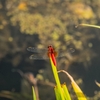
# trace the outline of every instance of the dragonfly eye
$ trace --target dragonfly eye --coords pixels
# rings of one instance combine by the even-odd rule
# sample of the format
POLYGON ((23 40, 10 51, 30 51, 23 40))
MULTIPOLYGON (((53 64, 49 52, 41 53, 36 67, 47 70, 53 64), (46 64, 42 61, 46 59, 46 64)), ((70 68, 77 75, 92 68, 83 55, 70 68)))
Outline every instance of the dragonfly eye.
POLYGON ((48 47, 53 47, 51 45, 48 47))
POLYGON ((53 46, 49 45, 48 48, 51 48, 53 46))

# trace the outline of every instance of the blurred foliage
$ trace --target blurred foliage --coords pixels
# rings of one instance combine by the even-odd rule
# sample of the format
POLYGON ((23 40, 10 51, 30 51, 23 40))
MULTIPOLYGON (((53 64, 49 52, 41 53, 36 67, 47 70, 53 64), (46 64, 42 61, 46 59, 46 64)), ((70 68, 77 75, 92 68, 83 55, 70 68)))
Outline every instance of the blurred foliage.
MULTIPOLYGON (((60 0, 29 0, 31 1, 24 0, 16 1, 18 0, 13 0, 11 1, 7 0, 6 4, 7 12, 7 16, 11 17, 10 18, 10 21, 14 26, 19 27, 20 31, 25 34, 31 34, 29 35, 38 34, 39 40, 40 40, 37 46, 44 48, 46 48, 47 45, 52 44, 56 47, 63 48, 61 49, 66 48, 65 50, 67 49, 66 46, 68 44, 67 41, 70 40, 71 40, 71 42, 74 46, 78 54, 75 54, 71 60, 74 61, 83 62, 86 66, 87 62, 90 62, 92 57, 94 57, 94 53, 90 50, 92 46, 92 43, 88 43, 89 40, 95 38, 95 35, 91 33, 91 37, 90 34, 90 30, 85 29, 83 32, 83 28, 75 29, 75 25, 77 25, 80 23, 85 23, 96 24, 96 18, 95 13, 90 5, 92 3, 88 1, 76 0, 72 1, 60 0)), ((67 61, 63 59, 63 61, 62 62, 66 64, 70 65, 70 61, 69 61, 66 63, 65 62, 67 61)), ((70 59, 68 56, 66 57, 69 59, 70 59)))
POLYGON ((13 100, 24 100, 22 99, 27 100, 31 100, 32 98, 32 96, 25 94, 23 94, 19 93, 21 94, 18 93, 6 91, 2 91, 1 93, 0 91, 0 96, 4 98, 1 99, 6 98, 13 100))
MULTIPOLYGON (((66 57, 57 60, 59 61, 58 65, 59 69, 64 69, 66 70, 71 66, 76 63, 85 65, 86 68, 88 66, 87 65, 91 64, 92 59, 98 55, 99 51, 99 50, 96 51, 97 47, 94 45, 92 41, 98 40, 99 42, 100 38, 100 30, 96 29, 83 27, 78 27, 76 28, 74 27, 82 23, 95 24, 96 24, 100 25, 100 0, 47 0, 0 0, 0 53, 0 76, 4 76, 2 75, 9 76, 4 74, 7 73, 6 69, 7 67, 11 71, 13 68, 22 70, 24 72, 32 72, 36 75, 39 71, 39 70, 44 68, 49 66, 48 64, 42 61, 33 61, 28 58, 30 54, 26 50, 27 47, 31 46, 35 46, 39 48, 45 48, 49 45, 51 44, 58 49, 59 52, 62 51, 66 57), (75 52, 71 54, 67 52, 70 47, 73 47, 75 50, 75 52)), ((49 74, 48 76, 49 70, 47 73, 45 69, 44 74, 45 72, 45 77, 47 77, 46 75, 53 80, 49 74)), ((78 68, 77 73, 79 70, 78 68)))

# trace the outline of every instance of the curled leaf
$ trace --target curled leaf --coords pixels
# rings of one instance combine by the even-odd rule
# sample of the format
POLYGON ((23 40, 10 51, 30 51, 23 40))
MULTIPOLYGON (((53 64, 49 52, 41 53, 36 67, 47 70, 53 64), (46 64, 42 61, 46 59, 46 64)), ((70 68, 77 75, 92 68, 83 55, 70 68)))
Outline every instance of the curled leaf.
POLYGON ((68 76, 71 81, 71 83, 75 93, 76 93, 78 100, 87 100, 85 96, 82 91, 76 83, 73 78, 67 71, 61 70, 57 72, 63 72, 68 76))

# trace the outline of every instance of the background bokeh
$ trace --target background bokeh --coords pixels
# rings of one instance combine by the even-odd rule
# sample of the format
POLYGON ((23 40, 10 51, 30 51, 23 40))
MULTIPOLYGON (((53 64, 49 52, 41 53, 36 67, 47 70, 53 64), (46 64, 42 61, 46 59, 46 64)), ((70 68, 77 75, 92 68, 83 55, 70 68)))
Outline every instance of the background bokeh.
MULTIPOLYGON (((54 100, 55 98, 53 88, 55 82, 53 78, 52 71, 50 65, 49 60, 30 60, 29 57, 32 53, 27 51, 27 47, 34 46, 40 49, 45 50, 48 45, 53 45, 58 52, 58 54, 62 53, 65 57, 62 57, 58 59, 57 58, 58 70, 63 69, 69 72, 73 77, 83 91, 86 96, 90 98, 95 98, 92 100, 100 100, 100 88, 96 85, 95 81, 100 82, 100 45, 99 47, 100 41, 100 29, 85 27, 77 26, 82 23, 100 25, 100 0, 0 0, 0 92, 0 96, 2 100, 6 98, 8 100, 24 100, 31 99, 31 78, 35 78, 33 80, 37 81, 37 88, 38 86, 40 100, 54 100), (76 51, 70 52, 70 48, 72 48, 76 51), (28 95, 22 95, 26 93, 28 95)), ((74 94, 71 88, 70 82, 65 74, 60 74, 61 82, 66 82, 72 95, 72 98, 74 98, 74 94)))

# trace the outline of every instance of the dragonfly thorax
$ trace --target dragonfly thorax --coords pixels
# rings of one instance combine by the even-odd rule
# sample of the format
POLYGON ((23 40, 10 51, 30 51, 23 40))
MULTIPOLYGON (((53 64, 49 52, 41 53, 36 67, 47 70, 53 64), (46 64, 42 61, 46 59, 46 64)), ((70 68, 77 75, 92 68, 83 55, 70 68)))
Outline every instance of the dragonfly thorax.
POLYGON ((53 46, 49 45, 48 48, 48 52, 52 54, 53 53, 56 51, 54 50, 53 46))
POLYGON ((56 57, 57 55, 57 53, 53 47, 54 46, 49 45, 48 48, 48 54, 47 52, 48 56, 53 55, 56 57))

